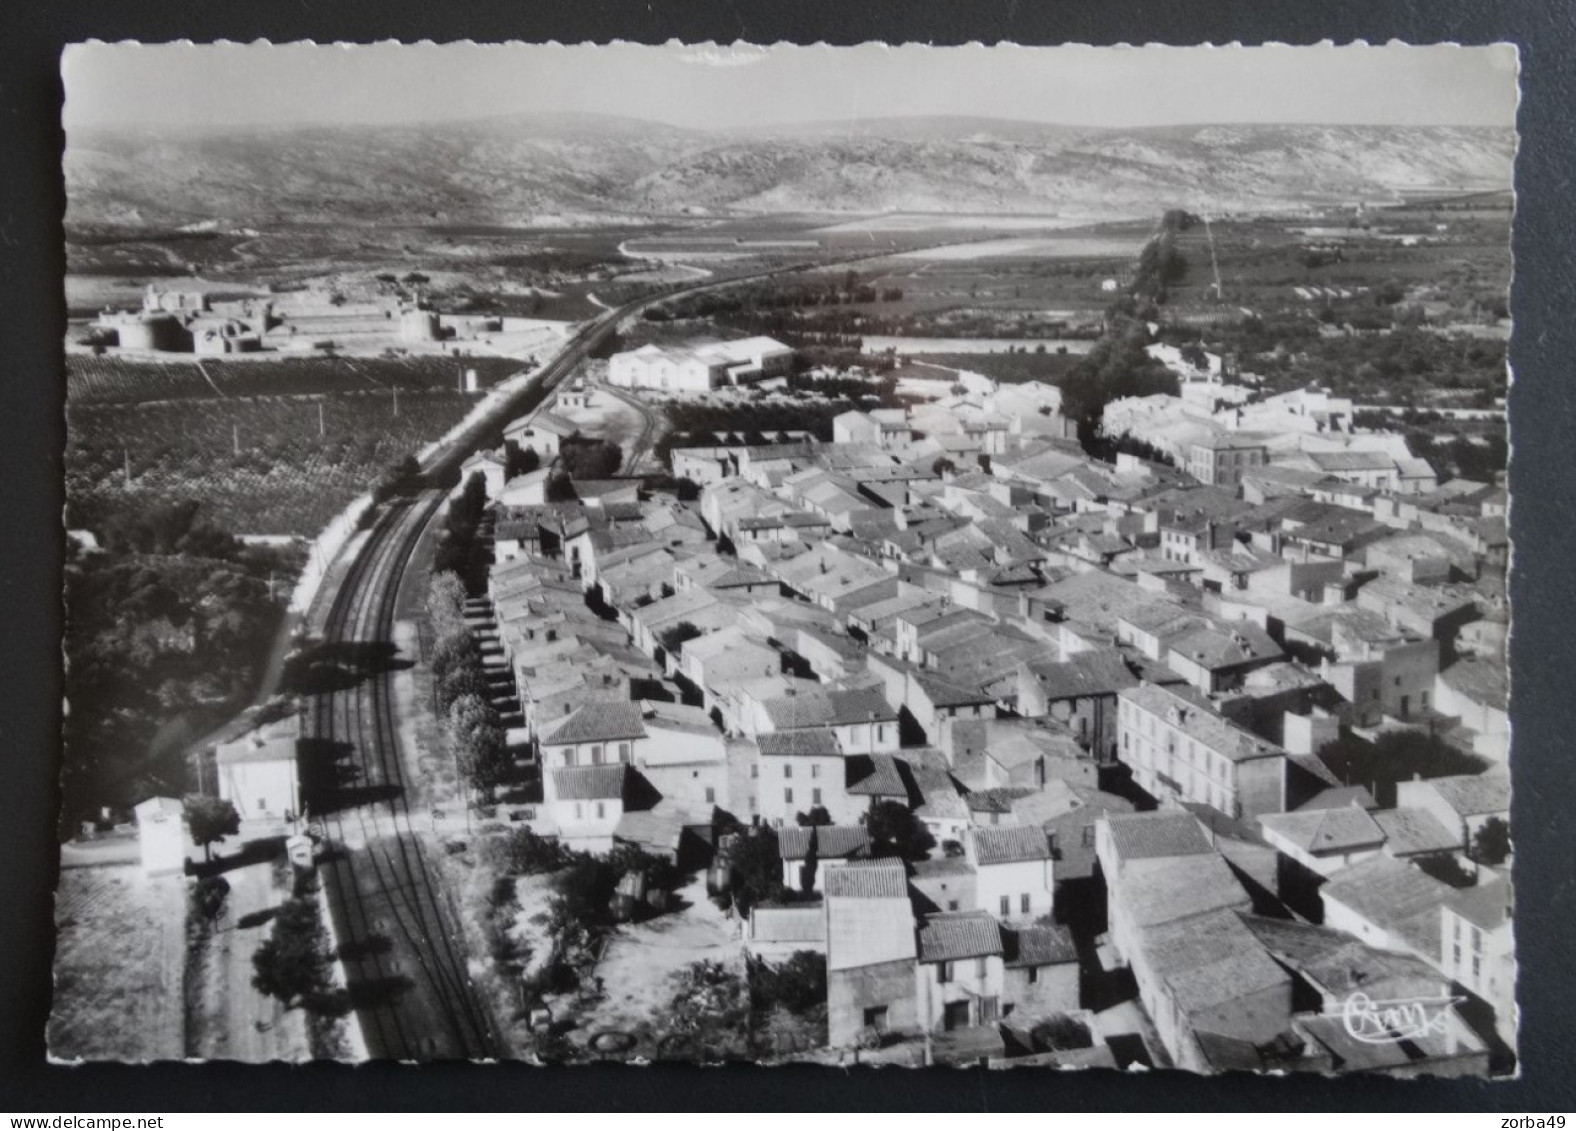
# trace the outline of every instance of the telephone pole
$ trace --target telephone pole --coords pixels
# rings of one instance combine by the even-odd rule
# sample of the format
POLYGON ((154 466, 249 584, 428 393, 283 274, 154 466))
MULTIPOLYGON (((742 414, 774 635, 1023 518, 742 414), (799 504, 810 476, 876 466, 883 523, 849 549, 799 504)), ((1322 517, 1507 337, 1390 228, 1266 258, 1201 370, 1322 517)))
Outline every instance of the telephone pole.
POLYGON ((319 433, 321 439, 326 435, 324 408, 323 402, 319 401, 317 406, 319 419, 319 433))
POLYGON ((398 389, 395 385, 392 390, 393 392, 393 415, 396 419, 398 415, 398 389))

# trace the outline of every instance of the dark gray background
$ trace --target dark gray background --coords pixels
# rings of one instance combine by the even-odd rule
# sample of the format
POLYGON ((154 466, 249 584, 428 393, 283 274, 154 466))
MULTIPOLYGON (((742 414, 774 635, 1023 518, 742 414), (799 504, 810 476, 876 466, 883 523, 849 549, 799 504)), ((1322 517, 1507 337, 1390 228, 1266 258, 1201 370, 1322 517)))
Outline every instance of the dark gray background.
POLYGON ((1576 399, 1567 383, 1576 346, 1570 214, 1576 86, 1572 9, 1560 0, 1432 0, 1428 5, 1357 0, 1219 4, 917 0, 913 3, 687 0, 681 5, 599 0, 523 4, 496 0, 340 0, 334 3, 192 0, 138 5, 25 1, 8 7, 0 70, 0 342, 0 495, 6 546, 0 557, 0 766, 0 1109, 23 1113, 294 1109, 843 1110, 1478 1110, 1511 1114, 1576 1110, 1576 1049, 1566 1020, 1576 1013, 1576 964, 1569 923, 1576 911, 1576 856, 1569 799, 1576 783, 1567 744, 1576 727, 1576 561, 1569 493, 1576 487, 1576 399), (45 1066, 43 1034, 49 1005, 60 669, 60 621, 63 278, 59 48, 72 40, 509 40, 665 42, 823 42, 1240 43, 1511 41, 1521 46, 1522 76, 1515 240, 1512 442, 1514 816, 1523 1079, 1497 1083, 1153 1074, 785 1069, 429 1067, 45 1066))

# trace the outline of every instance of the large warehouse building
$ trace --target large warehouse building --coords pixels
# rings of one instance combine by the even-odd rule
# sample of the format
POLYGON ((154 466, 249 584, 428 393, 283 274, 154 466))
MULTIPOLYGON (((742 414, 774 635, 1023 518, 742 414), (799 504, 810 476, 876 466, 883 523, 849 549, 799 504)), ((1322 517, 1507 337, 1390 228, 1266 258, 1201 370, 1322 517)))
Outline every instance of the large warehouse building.
POLYGON ((648 344, 636 350, 615 354, 609 361, 609 383, 618 387, 700 392, 726 385, 742 384, 789 372, 793 357, 792 349, 768 337, 758 336, 729 342, 699 342, 680 347, 663 347, 648 344))

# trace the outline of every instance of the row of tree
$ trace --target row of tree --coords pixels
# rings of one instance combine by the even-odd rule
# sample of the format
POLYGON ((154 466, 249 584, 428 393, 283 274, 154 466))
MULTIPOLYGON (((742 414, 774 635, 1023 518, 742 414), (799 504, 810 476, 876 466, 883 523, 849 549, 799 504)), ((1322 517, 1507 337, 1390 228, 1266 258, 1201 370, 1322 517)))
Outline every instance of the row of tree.
POLYGON ((474 472, 467 480, 462 491, 451 499, 436 539, 433 568, 435 573, 452 573, 470 590, 478 590, 485 581, 487 561, 478 535, 488 501, 484 476, 474 472))
POLYGON ((482 663, 475 636, 465 619, 466 586, 454 572, 435 572, 429 584, 427 608, 435 639, 430 660, 434 684, 435 707, 443 724, 444 738, 463 780, 480 794, 484 802, 490 804, 497 789, 506 778, 510 765, 505 733, 482 663))

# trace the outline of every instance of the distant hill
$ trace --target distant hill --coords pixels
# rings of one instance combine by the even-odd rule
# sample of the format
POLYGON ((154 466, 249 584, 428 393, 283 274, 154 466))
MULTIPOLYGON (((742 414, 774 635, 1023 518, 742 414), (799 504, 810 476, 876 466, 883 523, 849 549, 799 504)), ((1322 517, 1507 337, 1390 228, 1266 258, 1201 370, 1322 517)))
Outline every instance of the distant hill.
POLYGON ((688 208, 769 212, 983 211, 1097 215, 1144 213, 1171 206, 1218 209, 1261 208, 1319 200, 1384 197, 1411 187, 1501 188, 1510 185, 1515 135, 1508 129, 1452 127, 1243 125, 1134 129, 1095 129, 960 117, 900 118, 708 132, 608 116, 564 114, 385 127, 288 127, 235 130, 72 130, 64 157, 69 223, 179 225, 211 220, 249 225, 273 220, 521 223, 534 217, 615 212, 670 215, 688 208))

